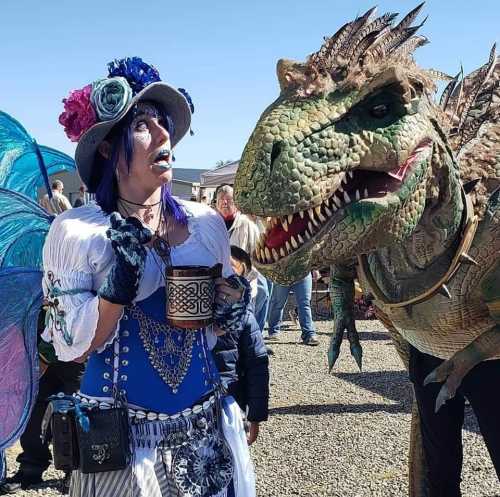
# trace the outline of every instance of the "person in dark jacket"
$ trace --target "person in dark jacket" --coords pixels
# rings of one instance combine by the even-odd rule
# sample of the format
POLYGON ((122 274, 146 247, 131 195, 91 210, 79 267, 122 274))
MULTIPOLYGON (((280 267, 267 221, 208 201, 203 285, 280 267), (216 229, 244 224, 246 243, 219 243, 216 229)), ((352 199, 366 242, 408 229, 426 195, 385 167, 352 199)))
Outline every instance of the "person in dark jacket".
MULTIPOLYGON (((269 364, 267 350, 259 327, 252 311, 250 309, 243 318, 245 322, 242 333, 227 333, 218 337, 216 345, 212 351, 216 365, 220 373, 222 382, 244 412, 249 423, 249 431, 247 437, 249 445, 257 439, 259 431, 259 423, 268 419, 269 386, 269 364)), ((236 246, 231 246, 231 260, 234 272, 243 276, 251 270, 251 263, 247 253, 236 246)))

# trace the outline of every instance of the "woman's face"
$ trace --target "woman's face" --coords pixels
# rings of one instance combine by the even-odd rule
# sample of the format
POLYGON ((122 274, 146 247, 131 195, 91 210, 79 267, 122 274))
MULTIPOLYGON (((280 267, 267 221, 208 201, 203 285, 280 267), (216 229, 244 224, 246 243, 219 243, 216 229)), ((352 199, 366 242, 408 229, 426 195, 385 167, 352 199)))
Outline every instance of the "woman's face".
POLYGON ((172 153, 170 136, 158 110, 150 103, 143 102, 137 105, 134 111, 134 116, 130 125, 132 134, 133 152, 129 170, 126 160, 124 150, 121 150, 118 165, 119 184, 132 183, 134 187, 141 186, 146 190, 153 190, 172 180, 172 153))

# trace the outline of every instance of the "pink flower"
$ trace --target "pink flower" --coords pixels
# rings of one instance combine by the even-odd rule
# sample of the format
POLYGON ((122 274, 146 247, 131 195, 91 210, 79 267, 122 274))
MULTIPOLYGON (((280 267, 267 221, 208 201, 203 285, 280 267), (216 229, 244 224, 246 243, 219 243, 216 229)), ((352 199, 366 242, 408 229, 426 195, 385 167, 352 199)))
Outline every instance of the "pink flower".
POLYGON ((59 119, 60 124, 64 126, 65 133, 71 141, 76 142, 79 140, 83 133, 87 131, 90 127, 96 123, 96 114, 92 106, 90 97, 92 90, 92 83, 79 90, 75 90, 71 91, 68 97, 63 99, 64 111, 60 114, 59 119))

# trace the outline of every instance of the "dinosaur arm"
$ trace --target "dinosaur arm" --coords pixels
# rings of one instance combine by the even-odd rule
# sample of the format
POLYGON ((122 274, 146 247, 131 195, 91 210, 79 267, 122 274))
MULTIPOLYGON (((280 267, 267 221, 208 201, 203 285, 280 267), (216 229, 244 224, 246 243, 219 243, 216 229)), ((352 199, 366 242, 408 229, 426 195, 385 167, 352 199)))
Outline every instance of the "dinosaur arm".
POLYGON ((356 274, 355 264, 350 264, 346 265, 337 265, 331 266, 330 294, 334 319, 334 330, 328 352, 329 371, 331 371, 340 353, 340 347, 345 332, 347 332, 351 353, 355 359, 360 369, 362 365, 362 349, 359 343, 359 339, 357 331, 355 327, 354 310, 354 306, 355 286, 354 281, 356 274))
POLYGON ((354 265, 345 266, 333 265, 331 268, 331 278, 330 291, 333 311, 335 320, 350 319, 354 320, 354 301, 355 287, 354 282, 356 275, 356 271, 354 265))

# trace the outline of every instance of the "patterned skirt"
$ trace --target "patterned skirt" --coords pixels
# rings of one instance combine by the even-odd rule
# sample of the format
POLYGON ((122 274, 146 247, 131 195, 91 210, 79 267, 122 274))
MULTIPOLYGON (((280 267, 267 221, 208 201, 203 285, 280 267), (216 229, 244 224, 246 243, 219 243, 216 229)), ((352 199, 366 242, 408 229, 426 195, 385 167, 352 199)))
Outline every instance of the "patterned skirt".
MULTIPOLYGON (((232 461, 233 475, 223 466, 216 464, 216 473, 210 463, 206 463, 205 454, 213 455, 216 446, 212 445, 207 449, 202 443, 195 452, 199 457, 194 459, 180 450, 167 447, 169 442, 180 434, 172 432, 170 422, 154 421, 131 425, 133 456, 131 464, 123 470, 86 474, 78 470, 73 472, 70 487, 70 497, 255 497, 255 484, 253 468, 250 458, 242 421, 241 412, 231 396, 222 400, 220 419, 223 436, 229 453, 216 461, 232 461), (199 487, 193 484, 193 473, 210 476, 210 482, 199 487), (230 482, 226 489, 214 482, 213 474, 225 475, 225 483, 230 482)), ((209 412, 200 415, 210 420, 209 412)))
MULTIPOLYGON (((166 451, 158 449, 156 461, 151 471, 146 470, 144 475, 136 472, 132 473, 132 467, 117 471, 89 474, 84 474, 79 471, 74 471, 71 480, 70 497, 186 497, 178 489, 171 472, 171 455, 166 451)), ((231 497, 235 495, 232 482, 227 489, 212 497, 231 497)))

